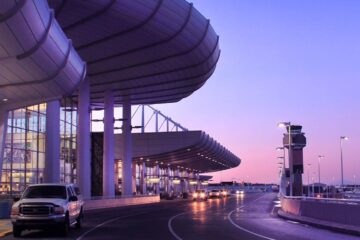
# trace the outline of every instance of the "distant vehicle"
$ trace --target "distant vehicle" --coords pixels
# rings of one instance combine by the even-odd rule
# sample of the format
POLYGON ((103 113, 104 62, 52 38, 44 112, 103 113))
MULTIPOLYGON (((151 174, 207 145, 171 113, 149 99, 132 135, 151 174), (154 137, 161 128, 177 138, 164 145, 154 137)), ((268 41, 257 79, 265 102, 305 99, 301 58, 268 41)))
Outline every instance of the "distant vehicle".
POLYGON ((236 193, 234 194, 239 195, 244 195, 245 191, 244 193, 244 190, 236 190, 236 193))
POLYGON ((222 198, 222 196, 220 190, 214 189, 209 192, 209 197, 212 198, 222 198))
POLYGON ((27 187, 19 200, 13 204, 11 211, 11 219, 13 226, 13 233, 14 237, 20 237, 23 230, 30 229, 44 229, 54 225, 61 233, 64 237, 68 234, 70 226, 75 225, 77 229, 82 227, 83 217, 83 200, 78 187, 72 184, 35 184, 27 187))
POLYGON ((194 202, 196 200, 202 200, 206 201, 208 197, 207 192, 204 190, 198 190, 194 192, 193 194, 193 198, 194 202))
POLYGON ((221 189, 221 194, 223 197, 227 197, 230 196, 230 192, 228 190, 224 189, 222 191, 221 189))

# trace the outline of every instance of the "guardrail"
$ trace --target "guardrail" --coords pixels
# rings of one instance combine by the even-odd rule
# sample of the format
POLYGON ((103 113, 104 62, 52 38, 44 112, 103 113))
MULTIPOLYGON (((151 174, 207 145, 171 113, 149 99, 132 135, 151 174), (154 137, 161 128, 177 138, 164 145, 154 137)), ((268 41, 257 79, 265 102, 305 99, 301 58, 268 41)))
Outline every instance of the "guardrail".
POLYGON ((342 224, 359 227, 360 225, 360 200, 354 199, 338 199, 330 198, 332 199, 325 198, 307 197, 301 196, 297 197, 285 196, 280 196, 281 202, 281 208, 284 212, 298 216, 310 218, 329 222, 342 224))

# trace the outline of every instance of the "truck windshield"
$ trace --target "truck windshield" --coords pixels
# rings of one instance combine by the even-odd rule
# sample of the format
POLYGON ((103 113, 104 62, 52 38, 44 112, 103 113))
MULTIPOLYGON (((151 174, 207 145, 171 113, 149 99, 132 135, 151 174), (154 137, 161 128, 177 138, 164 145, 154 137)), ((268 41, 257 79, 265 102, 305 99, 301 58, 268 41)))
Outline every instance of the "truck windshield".
POLYGON ((31 186, 26 189, 22 196, 22 198, 56 198, 65 199, 67 198, 65 186, 31 186))

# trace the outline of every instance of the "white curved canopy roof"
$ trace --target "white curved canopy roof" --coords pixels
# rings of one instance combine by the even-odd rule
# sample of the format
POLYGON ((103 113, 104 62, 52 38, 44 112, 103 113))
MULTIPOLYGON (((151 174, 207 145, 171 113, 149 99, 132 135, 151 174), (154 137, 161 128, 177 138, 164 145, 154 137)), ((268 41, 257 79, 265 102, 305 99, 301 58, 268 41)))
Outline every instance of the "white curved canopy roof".
POLYGON ((78 0, 49 0, 49 4, 55 11, 56 18, 66 35, 71 38, 75 48, 88 66, 88 76, 90 80, 92 103, 102 103, 105 90, 113 90, 116 103, 122 103, 125 98, 130 99, 133 104, 145 104, 175 102, 189 95, 202 86, 214 71, 220 52, 218 45, 218 37, 209 23, 192 5, 183 0, 168 0, 146 1, 140 0, 122 1, 110 0, 106 1, 90 0, 86 1, 78 0))
POLYGON ((54 17, 53 13, 49 8, 46 1, 2 0, 0 6, 0 108, 10 109, 46 101, 52 99, 57 99, 70 94, 74 91, 79 83, 83 80, 86 73, 86 67, 73 47, 71 42, 64 34, 54 17))

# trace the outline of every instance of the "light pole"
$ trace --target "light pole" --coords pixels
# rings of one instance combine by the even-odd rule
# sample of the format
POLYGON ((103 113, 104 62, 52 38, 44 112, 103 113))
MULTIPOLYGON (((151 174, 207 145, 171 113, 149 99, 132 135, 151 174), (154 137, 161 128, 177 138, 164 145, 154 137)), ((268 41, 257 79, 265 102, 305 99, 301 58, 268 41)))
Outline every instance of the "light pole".
POLYGON ((354 192, 356 188, 356 175, 354 173, 353 177, 354 181, 354 192))
POLYGON ((290 163, 291 159, 291 123, 290 121, 288 122, 282 122, 278 123, 278 127, 285 128, 283 127, 288 128, 288 155, 290 174, 290 196, 293 196, 293 175, 290 163))
POLYGON ((342 188, 344 184, 343 171, 343 154, 342 150, 343 140, 349 140, 349 138, 345 136, 340 136, 340 142, 341 158, 341 186, 342 188))
POLYGON ((311 164, 310 163, 306 164, 308 165, 307 178, 308 176, 308 198, 310 195, 310 185, 309 176, 311 164))
POLYGON ((320 167, 320 160, 325 157, 323 155, 319 155, 318 158, 318 175, 319 185, 321 182, 320 167))

